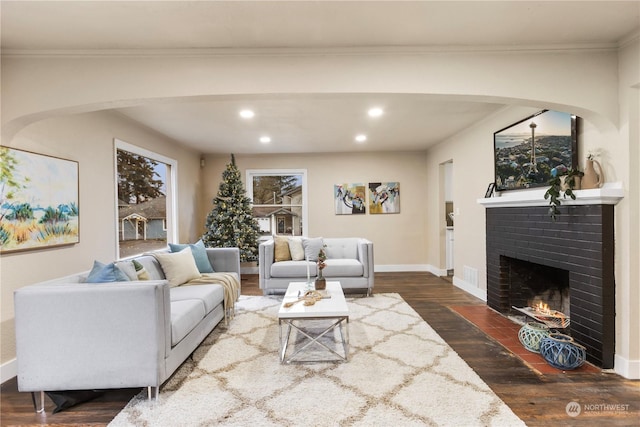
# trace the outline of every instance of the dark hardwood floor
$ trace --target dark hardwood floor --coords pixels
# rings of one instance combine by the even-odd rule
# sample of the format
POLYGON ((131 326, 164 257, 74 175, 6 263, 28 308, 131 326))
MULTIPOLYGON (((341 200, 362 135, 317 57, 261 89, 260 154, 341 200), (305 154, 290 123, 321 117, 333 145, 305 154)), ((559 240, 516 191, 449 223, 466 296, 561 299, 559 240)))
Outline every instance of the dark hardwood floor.
MULTIPOLYGON (((531 369, 521 360, 467 321, 447 307, 457 305, 477 305, 483 302, 453 286, 447 279, 436 277, 428 273, 376 273, 375 293, 397 292, 402 296, 478 374, 509 407, 529 426, 547 426, 551 424, 566 426, 640 426, 640 381, 630 381, 610 372, 584 373, 541 375, 531 369), (566 407, 571 401, 579 402, 585 409, 577 417, 567 416, 566 407)), ((97 426, 106 425, 140 389, 112 390, 94 400, 56 414, 50 414, 54 404, 47 400, 46 415, 34 414, 30 393, 18 393, 15 379, 2 384, 0 404, 0 426, 48 425, 53 426, 88 425, 97 426)), ((262 295, 258 288, 256 275, 243 275, 242 294, 247 295, 262 295)), ((465 405, 452 396, 451 405, 460 406, 461 411, 465 411, 465 405)))

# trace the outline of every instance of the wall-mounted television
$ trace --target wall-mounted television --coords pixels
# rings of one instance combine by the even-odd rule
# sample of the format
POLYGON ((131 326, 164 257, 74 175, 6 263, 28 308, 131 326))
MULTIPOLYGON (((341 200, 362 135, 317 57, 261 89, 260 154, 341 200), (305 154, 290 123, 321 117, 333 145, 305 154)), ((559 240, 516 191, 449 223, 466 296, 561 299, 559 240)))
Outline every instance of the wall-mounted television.
POLYGON ((550 110, 543 110, 535 114, 513 124, 494 133, 495 187, 496 191, 514 190, 546 186, 553 175, 565 168, 575 169, 577 165, 577 125, 578 117, 569 113, 550 110))

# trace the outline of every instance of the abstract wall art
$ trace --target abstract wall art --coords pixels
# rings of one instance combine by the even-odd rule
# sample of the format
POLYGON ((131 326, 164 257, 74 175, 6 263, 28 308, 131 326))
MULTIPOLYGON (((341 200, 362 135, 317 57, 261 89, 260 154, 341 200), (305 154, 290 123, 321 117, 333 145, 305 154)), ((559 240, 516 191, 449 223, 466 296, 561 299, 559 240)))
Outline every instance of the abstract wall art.
POLYGON ((365 214, 366 212, 365 193, 366 195, 365 185, 360 183, 354 183, 346 184, 338 184, 334 185, 334 198, 335 214, 338 215, 365 214))
POLYGON ((369 200, 369 210, 371 214, 385 214, 400 213, 400 197, 399 182, 371 182, 368 184, 369 200))

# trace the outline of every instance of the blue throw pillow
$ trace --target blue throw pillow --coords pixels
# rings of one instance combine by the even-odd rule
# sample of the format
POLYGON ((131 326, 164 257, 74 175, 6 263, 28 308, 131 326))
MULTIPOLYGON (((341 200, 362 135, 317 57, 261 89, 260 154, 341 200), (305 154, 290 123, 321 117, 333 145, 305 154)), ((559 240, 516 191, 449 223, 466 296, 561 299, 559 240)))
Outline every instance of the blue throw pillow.
POLYGON ((86 283, 102 283, 115 282, 130 281, 129 277, 116 266, 115 263, 105 264, 98 261, 94 261, 93 267, 86 280, 86 283))
POLYGON ((199 272, 202 273, 213 273, 214 271, 212 267, 206 252, 206 249, 201 239, 197 243, 193 244, 175 244, 169 243, 170 251, 173 252, 179 252, 185 248, 190 247, 194 259, 199 272))

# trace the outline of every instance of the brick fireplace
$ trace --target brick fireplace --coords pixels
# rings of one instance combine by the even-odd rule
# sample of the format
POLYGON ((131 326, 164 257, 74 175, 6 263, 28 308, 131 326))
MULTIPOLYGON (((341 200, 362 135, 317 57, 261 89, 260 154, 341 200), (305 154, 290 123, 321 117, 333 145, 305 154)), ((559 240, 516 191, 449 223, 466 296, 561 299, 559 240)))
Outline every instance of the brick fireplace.
MULTIPOLYGON (((578 205, 581 196, 571 205, 562 205, 562 213, 554 223, 548 215, 548 207, 541 204, 539 199, 527 202, 520 200, 510 203, 507 196, 479 201, 486 206, 487 305, 503 314, 511 313, 512 306, 521 307, 530 303, 535 298, 555 299, 551 304, 553 309, 566 312, 572 318, 569 332, 575 341, 586 347, 588 361, 603 368, 613 368, 615 348, 614 208, 614 203, 607 199, 587 197, 595 191, 599 196, 602 190, 583 190, 586 205, 578 205)), ((536 197, 542 193, 536 191, 536 197)))

